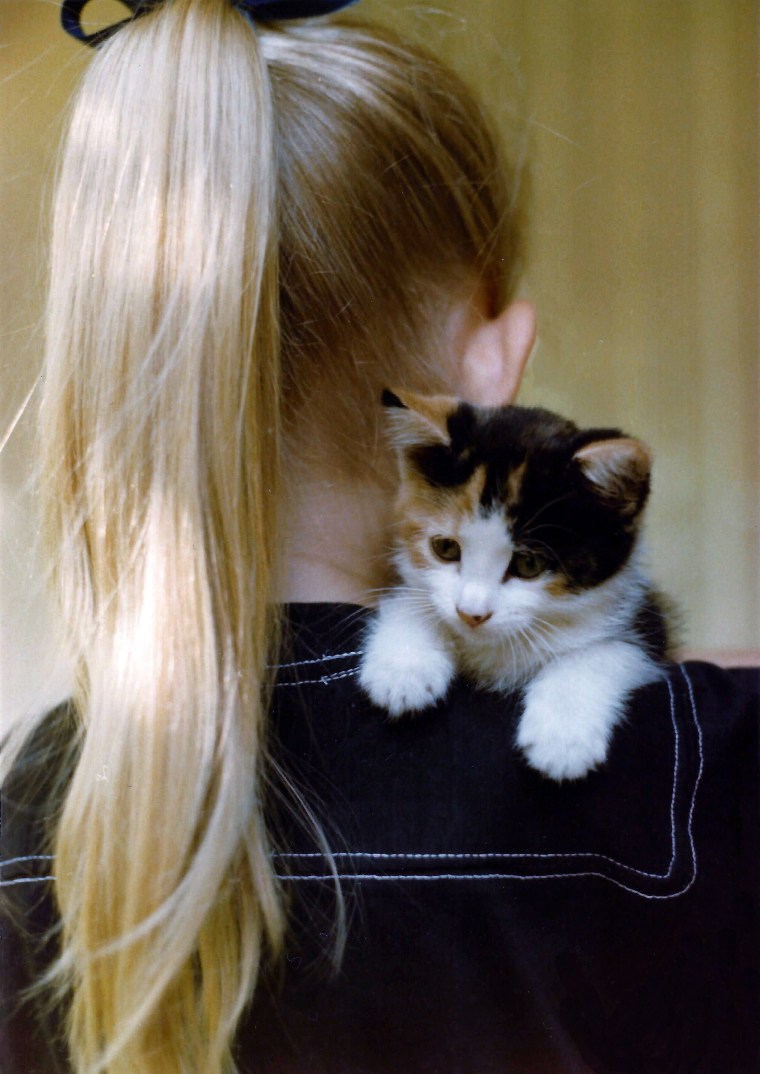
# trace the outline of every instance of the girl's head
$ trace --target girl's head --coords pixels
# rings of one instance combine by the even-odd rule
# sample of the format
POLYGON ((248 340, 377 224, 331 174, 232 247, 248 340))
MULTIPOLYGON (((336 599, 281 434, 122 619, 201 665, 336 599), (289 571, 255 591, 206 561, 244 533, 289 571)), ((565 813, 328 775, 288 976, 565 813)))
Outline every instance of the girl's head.
POLYGON ((452 386, 450 318, 455 306, 476 294, 486 316, 498 312, 513 294, 520 249, 518 181, 501 160, 480 110, 455 77, 430 58, 366 27, 321 22, 255 28, 225 0, 168 0, 115 34, 92 61, 74 105, 56 195, 40 449, 47 533, 77 668, 81 749, 55 835, 57 894, 64 926, 58 978, 69 991, 69 1039, 77 1071, 219 1071, 230 1068, 229 1042, 256 980, 263 941, 275 954, 284 932, 282 902, 271 858, 272 834, 265 830, 267 671, 277 651, 277 616, 271 593, 277 557, 281 443, 298 452, 301 430, 321 420, 342 460, 371 449, 380 388, 388 382, 429 391, 452 386))
POLYGON ((314 398, 318 406, 329 397, 331 426, 362 446, 372 442, 380 388, 399 379, 423 388, 442 387, 452 380, 452 357, 446 331, 452 306, 479 290, 489 315, 501 309, 514 294, 521 245, 519 183, 500 155, 482 111, 454 76, 431 58, 373 29, 317 23, 294 30, 260 32, 259 43, 272 82, 279 205, 283 385, 288 408, 314 398))

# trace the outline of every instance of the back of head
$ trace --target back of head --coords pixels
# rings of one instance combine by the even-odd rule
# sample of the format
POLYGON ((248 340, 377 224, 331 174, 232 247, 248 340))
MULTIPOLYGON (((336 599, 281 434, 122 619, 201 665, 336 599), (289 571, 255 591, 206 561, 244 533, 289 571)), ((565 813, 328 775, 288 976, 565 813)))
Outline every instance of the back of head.
POLYGON ((78 672, 77 708, 83 741, 55 835, 57 895, 64 927, 57 979, 67 997, 70 1048, 76 1072, 231 1071, 230 1041, 257 979, 263 946, 276 955, 283 933, 283 911, 265 826, 267 669, 277 652, 277 614, 273 600, 282 433, 329 397, 337 444, 368 444, 379 386, 389 381, 435 390, 442 378, 437 345, 451 297, 482 286, 496 309, 514 288, 519 248, 519 209, 512 176, 501 162, 482 115, 455 77, 422 53, 367 27, 316 22, 255 28, 225 0, 168 0, 115 34, 94 59, 75 102, 56 194, 40 461, 47 536, 78 672))
POLYGON ((440 355, 445 318, 454 299, 483 285, 495 313, 512 295, 516 283, 522 235, 518 179, 503 158, 482 111, 457 78, 426 53, 402 44, 389 34, 357 25, 327 25, 317 22, 296 30, 263 32, 260 39, 273 84, 278 161, 284 382, 287 405, 311 394, 320 383, 329 384, 338 426, 362 444, 376 411, 380 386, 401 377, 428 389, 447 383, 440 355))

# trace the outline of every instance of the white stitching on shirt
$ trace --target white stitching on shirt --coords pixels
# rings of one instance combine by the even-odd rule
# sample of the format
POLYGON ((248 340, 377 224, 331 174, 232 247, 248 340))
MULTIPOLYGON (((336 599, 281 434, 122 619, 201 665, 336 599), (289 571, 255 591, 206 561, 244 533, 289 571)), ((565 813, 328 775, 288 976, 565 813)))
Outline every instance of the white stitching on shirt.
POLYGON ((693 833, 693 819, 696 806, 697 792, 703 775, 705 759, 704 755, 703 732, 698 717, 692 682, 683 664, 679 664, 679 669, 688 689, 693 720, 696 727, 699 756, 699 765, 692 793, 687 828, 692 853, 693 867, 693 874, 691 882, 685 890, 693 884, 696 879, 698 870, 696 846, 693 833))
MULTIPOLYGON (((683 665, 679 665, 680 672, 686 683, 690 700, 691 714, 697 733, 699 765, 693 788, 688 818, 687 830, 692 856, 692 871, 688 883, 677 892, 666 894, 646 894, 603 873, 592 871, 549 874, 511 874, 507 873, 459 874, 399 874, 337 873, 337 879, 394 881, 474 880, 484 881, 502 879, 518 880, 573 879, 583 877, 598 877, 642 898, 654 900, 670 899, 684 894, 695 882, 698 872, 696 848, 693 832, 693 822, 697 793, 704 767, 703 735, 698 716, 692 683, 683 665)), ((498 858, 568 859, 588 857, 599 859, 647 878, 669 880, 675 860, 675 798, 679 761, 679 738, 675 715, 675 698, 669 678, 667 682, 675 737, 674 748, 674 788, 671 800, 671 844, 673 852, 668 872, 664 874, 646 872, 626 865, 604 855, 587 852, 544 854, 491 853, 409 854, 371 852, 335 852, 334 858, 346 858, 424 860, 480 860, 498 858)), ((321 881, 334 882, 335 875, 313 874, 276 874, 282 881, 321 881)), ((0 887, 7 887, 15 884, 54 881, 55 876, 28 876, 0 882, 0 887)), ((51 860, 53 855, 27 855, 0 861, 0 867, 32 860, 51 860)), ((282 853, 272 857, 303 859, 323 856, 318 853, 282 853)))
MULTIPOLYGON (((594 871, 548 874, 471 873, 457 874, 440 873, 430 874, 399 874, 337 873, 337 879, 397 881, 478 880, 484 881, 504 879, 517 880, 572 879, 583 877, 595 877, 606 880, 630 893, 649 900, 664 900, 680 896, 691 888, 698 874, 697 856, 693 833, 693 819, 697 794, 704 766, 703 738, 691 682, 684 666, 678 666, 688 688, 692 718, 697 732, 699 765, 693 788, 687 824, 687 831, 692 857, 691 875, 685 885, 676 892, 663 894, 641 892, 604 873, 594 871)), ((569 858, 592 856, 648 878, 666 880, 670 878, 675 860, 675 797, 678 769, 679 740, 674 711, 674 695, 669 678, 667 684, 669 692, 673 725, 676 733, 674 767, 674 791, 671 800, 671 842, 673 853, 667 874, 648 873, 625 865, 603 855, 584 854, 530 855, 503 854, 494 856, 505 858, 531 857, 536 859, 552 857, 569 858)), ((286 881, 323 881, 334 882, 335 876, 320 874, 278 874, 278 879, 286 881)), ((377 857, 381 856, 350 852, 346 852, 334 857, 377 857)), ((461 857, 457 854, 436 856, 442 859, 452 860, 461 857)), ((402 855, 413 860, 426 855, 402 855)))
POLYGON ((338 672, 323 676, 318 679, 277 682, 275 688, 309 685, 326 685, 334 681, 342 679, 356 676, 359 671, 358 667, 340 672, 338 672))
MULTIPOLYGON (((53 861, 53 855, 45 854, 32 854, 15 857, 8 859, 0 860, 0 869, 8 866, 31 861, 53 861)), ((24 876, 6 880, 0 879, 0 888, 8 887, 20 884, 49 881, 55 880, 54 876, 51 875, 47 876, 24 876)))
POLYGON ((334 879, 361 881, 439 881, 446 880, 481 881, 506 880, 513 881, 568 880, 583 878, 596 878, 604 880, 633 895, 652 901, 661 901, 676 898, 686 893, 693 884, 697 873, 693 872, 687 884, 672 893, 647 893, 625 884, 603 872, 591 871, 544 874, 511 874, 507 873, 459 874, 438 873, 430 874, 382 874, 338 873, 336 878, 328 874, 305 875, 301 874, 277 874, 277 878, 283 881, 327 881, 334 884, 334 879))
POLYGON ((21 884, 45 882, 48 881, 55 881, 56 877, 53 875, 49 875, 45 876, 26 876, 4 881, 0 881, 0 888, 8 887, 21 884))
MULTIPOLYGON (((670 804, 671 840, 671 857, 666 873, 650 872, 624 863, 598 852, 549 852, 545 853, 515 852, 444 852, 436 853, 368 852, 354 851, 333 853, 334 858, 378 860, 459 860, 528 859, 541 860, 586 858, 603 861, 646 878, 666 880, 671 876, 676 856, 676 828, 675 809, 680 761, 680 737, 675 716, 675 697, 670 681, 666 680, 669 693, 670 714, 674 733, 674 752, 673 785, 670 804)), ((282 852, 274 856, 280 859, 323 859, 322 852, 282 852)))
POLYGON ((329 661, 364 655, 362 650, 348 652, 322 656, 318 658, 299 661, 289 663, 270 665, 270 669, 285 669, 318 664, 329 661))
POLYGON ((52 860, 54 855, 48 854, 31 854, 7 859, 0 861, 0 868, 10 865, 17 864, 21 862, 36 860, 52 860))

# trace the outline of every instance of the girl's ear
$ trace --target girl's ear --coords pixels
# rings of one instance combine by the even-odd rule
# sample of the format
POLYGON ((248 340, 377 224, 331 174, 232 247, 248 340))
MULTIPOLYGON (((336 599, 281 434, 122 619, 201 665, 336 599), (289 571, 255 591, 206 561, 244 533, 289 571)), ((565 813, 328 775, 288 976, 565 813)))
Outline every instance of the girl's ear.
POLYGON ((494 317, 483 318, 470 329, 463 354, 459 360, 457 394, 466 401, 483 406, 501 406, 510 403, 516 396, 522 376, 536 338, 536 309, 529 300, 519 299, 511 303, 494 317))

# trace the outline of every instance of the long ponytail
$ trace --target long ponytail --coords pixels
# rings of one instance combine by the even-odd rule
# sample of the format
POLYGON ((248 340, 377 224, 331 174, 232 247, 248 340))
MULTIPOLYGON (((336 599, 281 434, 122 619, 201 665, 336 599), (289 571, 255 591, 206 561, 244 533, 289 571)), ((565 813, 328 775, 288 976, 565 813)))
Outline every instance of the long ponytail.
MULTIPOLYGON (((380 387, 399 378, 443 390, 450 361, 442 335, 452 304, 481 287, 496 305, 513 294, 522 247, 520 177, 503 164, 480 108, 450 71, 389 34, 351 23, 252 28, 227 0, 166 0, 109 38, 91 64, 75 102, 57 186, 40 448, 45 535, 77 672, 78 759, 53 828, 57 900, 62 924, 60 957, 43 983, 55 983, 68 1019, 69 1046, 75 1074, 232 1074, 231 1042, 265 956, 281 950, 285 918, 262 811, 267 785, 266 718, 280 631, 274 602, 282 424, 289 458, 298 458, 300 428, 325 419, 342 473, 365 472, 377 455, 374 415, 380 387)), ((30 718, 0 743, 0 774, 7 772, 39 721, 30 718)), ((309 817, 309 805, 296 789, 292 799, 309 817)))
POLYGON ((217 1074, 234 1069, 229 1042, 257 978, 264 947, 276 953, 283 931, 281 903, 263 821, 267 671, 278 637, 273 595, 280 430, 275 151, 269 81, 254 31, 226 0, 172 0, 115 35, 92 61, 75 104, 57 186, 41 428, 46 532, 76 660, 81 750, 58 825, 55 849, 56 894, 62 919, 62 946, 54 976, 67 996, 69 1045, 76 1074, 217 1074))

